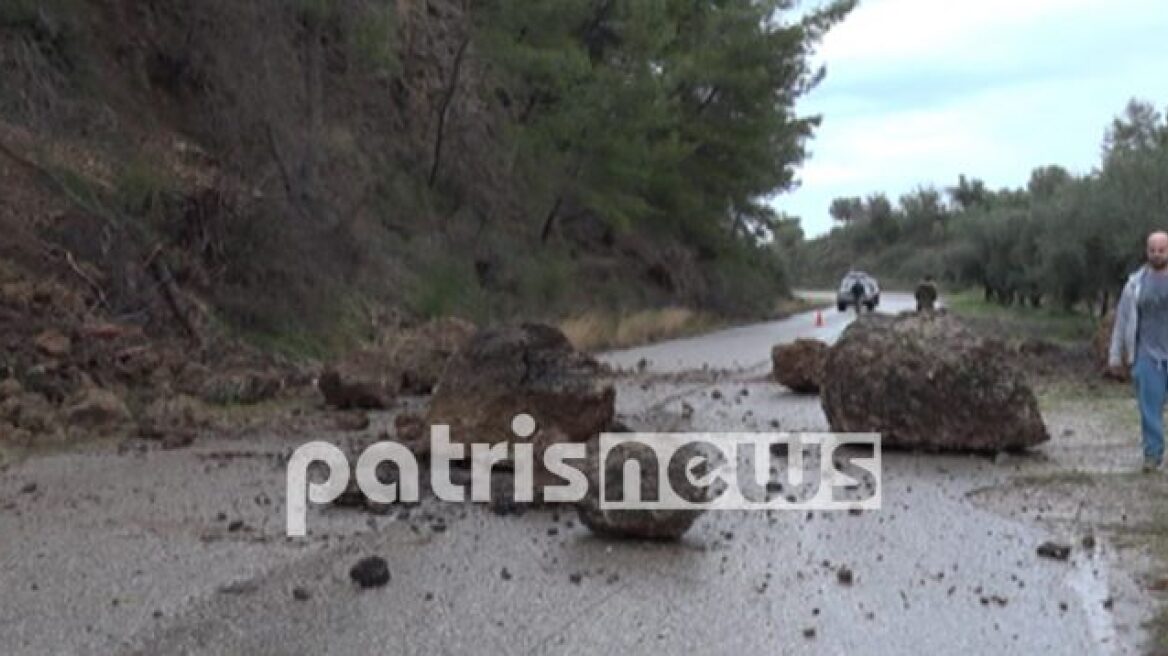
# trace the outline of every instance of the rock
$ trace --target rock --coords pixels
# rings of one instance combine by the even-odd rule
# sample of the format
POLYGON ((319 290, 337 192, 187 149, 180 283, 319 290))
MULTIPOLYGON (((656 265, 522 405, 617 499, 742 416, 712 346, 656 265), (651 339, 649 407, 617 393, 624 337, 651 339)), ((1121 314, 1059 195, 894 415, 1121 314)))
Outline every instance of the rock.
POLYGON ((349 432, 364 431, 370 426, 370 420, 368 414, 362 411, 350 411, 337 414, 334 418, 334 425, 337 430, 349 432))
POLYGON ((109 390, 93 387, 81 391, 73 401, 67 406, 65 413, 69 423, 73 426, 89 430, 99 430, 112 428, 130 420, 130 414, 124 402, 115 394, 109 390))
POLYGON ((385 559, 377 556, 371 556, 362 559, 350 569, 350 576, 360 587, 365 589, 384 586, 390 581, 391 576, 385 559))
POLYGON ((294 600, 299 601, 306 601, 311 598, 311 594, 307 589, 303 587, 298 586, 293 588, 292 592, 292 596, 294 600))
POLYGON ((59 331, 52 329, 41 332, 34 338, 34 344, 38 351, 47 356, 57 358, 65 357, 72 351, 72 342, 70 338, 59 331))
POLYGON ((125 338, 141 338, 144 334, 139 326, 115 323, 106 321, 95 321, 83 324, 79 331, 82 337, 107 341, 114 341, 125 338))
POLYGON ((250 405, 273 398, 283 387, 283 381, 280 376, 271 372, 259 371, 232 371, 212 374, 200 385, 199 396, 206 402, 219 405, 241 404, 250 405))
POLYGON ((19 381, 14 378, 7 378, 0 381, 0 401, 19 395, 24 391, 22 386, 19 381))
POLYGON ((1026 448, 1049 440, 1034 394, 1018 370, 1009 363, 1002 344, 979 337, 950 315, 935 313, 908 313, 898 316, 868 315, 852 323, 828 353, 820 402, 834 432, 881 432, 883 446, 935 450, 999 451, 1026 448))
POLYGON ((1036 551, 1038 556, 1055 560, 1064 561, 1069 558, 1072 548, 1068 545, 1063 545, 1052 542, 1045 542, 1038 547, 1036 551))
POLYGON ((397 394, 399 383, 398 378, 391 369, 383 353, 373 350, 362 350, 331 366, 324 371, 318 381, 317 386, 328 405, 341 409, 386 409, 392 405, 397 394))
POLYGON ((188 434, 193 438, 193 434, 212 426, 213 420, 210 410, 200 401, 187 395, 179 395, 156 400, 146 407, 138 418, 139 435, 148 439, 170 439, 180 444, 188 434))
MULTIPOLYGON (((601 509, 599 437, 588 442, 588 457, 584 464, 584 472, 590 482, 586 497, 576 505, 581 522, 596 534, 609 537, 670 540, 680 539, 705 510, 629 509, 601 509)), ((641 465, 641 499, 651 499, 656 495, 660 481, 654 454, 649 446, 639 443, 628 443, 612 449, 605 463, 605 499, 618 500, 623 498, 623 468, 626 461, 633 459, 641 465)), ((672 460, 668 468, 668 477, 673 489, 687 499, 696 503, 704 500, 704 491, 695 490, 685 494, 689 488, 685 470, 690 457, 680 457, 672 460)), ((693 456, 700 455, 696 444, 693 456)))
MULTIPOLYGON (((11 425, 15 432, 22 430, 32 434, 43 435, 55 434, 59 432, 61 427, 60 421, 56 410, 50 402, 42 395, 30 392, 23 392, 8 397, 0 402, 0 423, 7 423, 11 425)), ((9 437, 23 437, 17 435, 13 435, 9 437)))
POLYGON ((560 442, 584 442, 605 430, 613 422, 615 394, 613 387, 598 382, 599 365, 593 358, 574 349, 558 328, 537 324, 524 324, 479 331, 467 346, 450 360, 430 404, 426 425, 449 424, 452 442, 494 444, 519 442, 512 430, 513 419, 520 414, 530 415, 535 421, 534 433, 521 443, 534 443, 537 483, 547 473, 542 469, 543 453, 548 446, 560 442))
POLYGON ((429 432, 424 418, 418 415, 409 413, 402 413, 394 418, 394 436, 397 441, 407 446, 414 455, 419 458, 428 455, 430 450, 429 432))
POLYGON ((195 433, 188 431, 177 431, 165 435, 161 440, 161 448, 164 450, 174 450, 190 446, 195 441, 195 433))
POLYGON ((824 365, 828 350, 827 344, 819 340, 807 339, 799 339, 791 343, 776 345, 772 350, 773 374, 777 382, 787 387, 797 394, 818 394, 822 382, 824 365))
POLYGON ((414 329, 406 331, 393 340, 390 352, 391 365, 400 379, 400 393, 418 395, 431 393, 440 379, 449 359, 470 342, 476 332, 474 324, 456 317, 449 317, 431 321, 414 329))
POLYGON ((456 318, 446 318, 433 321, 418 327, 400 332, 384 339, 380 346, 361 349, 330 365, 318 380, 318 387, 328 404, 340 408, 386 409, 390 407, 398 394, 430 394, 436 385, 450 358, 468 343, 475 331, 473 324, 456 318))

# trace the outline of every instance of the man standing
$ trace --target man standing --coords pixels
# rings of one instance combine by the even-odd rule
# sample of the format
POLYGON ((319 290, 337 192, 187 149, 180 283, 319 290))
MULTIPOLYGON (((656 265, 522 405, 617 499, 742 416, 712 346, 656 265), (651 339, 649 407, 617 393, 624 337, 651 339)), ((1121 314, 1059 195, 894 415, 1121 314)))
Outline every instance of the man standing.
POLYGON ((1146 264, 1130 276, 1124 287, 1117 309, 1109 352, 1109 365, 1115 373, 1121 373, 1123 365, 1130 363, 1140 413, 1145 472, 1152 472, 1160 466, 1164 453, 1163 410, 1168 390, 1168 233, 1157 231, 1148 236, 1146 248, 1146 264))
POLYGON ((915 296, 918 312, 934 310, 938 294, 934 280, 932 275, 926 275, 922 281, 918 285, 915 291, 915 296))
POLYGON ((862 305, 865 292, 865 285, 858 276, 853 282, 850 290, 853 298, 854 308, 857 316, 860 315, 862 305))

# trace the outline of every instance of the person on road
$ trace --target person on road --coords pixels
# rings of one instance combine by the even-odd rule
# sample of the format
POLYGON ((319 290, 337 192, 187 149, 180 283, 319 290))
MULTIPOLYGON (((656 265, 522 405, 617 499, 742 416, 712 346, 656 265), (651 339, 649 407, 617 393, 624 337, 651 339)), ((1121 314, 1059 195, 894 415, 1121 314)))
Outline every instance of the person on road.
POLYGON ((1149 235, 1146 244, 1146 263, 1129 277, 1124 287, 1117 307, 1107 362, 1113 374, 1122 375, 1123 367, 1129 364, 1140 412, 1144 462, 1143 471, 1150 472, 1160 468, 1164 451, 1163 410, 1168 390, 1168 232, 1158 231, 1149 235))
POLYGON ((934 310, 938 295, 937 289, 932 275, 926 275, 918 285, 914 294, 917 304, 917 312, 934 310))
POLYGON ((857 278, 853 283, 850 289, 853 298, 855 311, 857 316, 860 315, 863 299, 865 292, 865 287, 862 281, 857 278))

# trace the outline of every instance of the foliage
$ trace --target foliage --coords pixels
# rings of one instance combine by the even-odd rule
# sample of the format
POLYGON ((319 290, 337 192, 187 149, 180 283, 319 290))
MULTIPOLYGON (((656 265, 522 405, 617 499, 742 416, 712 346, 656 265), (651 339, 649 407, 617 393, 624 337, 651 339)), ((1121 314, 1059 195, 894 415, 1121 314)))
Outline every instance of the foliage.
POLYGON ((1142 262, 1144 237, 1153 230, 1168 228, 1168 122, 1151 104, 1134 99, 1106 130, 1099 169, 1079 177, 1056 165, 1035 167, 1025 188, 989 191, 981 180, 961 176, 956 185, 946 190, 948 200, 935 190, 925 188, 902 198, 889 217, 879 193, 863 201, 857 198, 836 198, 829 211, 842 225, 825 237, 802 245, 801 260, 819 258, 835 273, 850 266, 861 266, 899 281, 911 281, 928 272, 953 285, 981 287, 984 298, 1008 305, 1018 303, 1038 306, 1048 300, 1068 309, 1085 303, 1101 311, 1115 299, 1126 274, 1142 262))

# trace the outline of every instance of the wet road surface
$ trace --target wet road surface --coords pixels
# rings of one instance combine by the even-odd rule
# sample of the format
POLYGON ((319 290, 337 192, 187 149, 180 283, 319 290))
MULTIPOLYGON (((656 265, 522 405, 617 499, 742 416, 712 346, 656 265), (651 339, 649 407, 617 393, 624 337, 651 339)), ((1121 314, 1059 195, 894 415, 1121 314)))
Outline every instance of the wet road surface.
MULTIPOLYGON (((1128 603, 1124 579, 1113 570, 1108 545, 1075 550, 1070 563, 1039 559, 1035 547, 1048 538, 1078 539, 979 508, 966 497, 1031 467, 1050 467, 1042 455, 1011 459, 1008 467, 983 457, 884 454, 883 509, 863 512, 708 512, 678 544, 604 541, 589 534, 566 507, 499 516, 481 505, 428 501, 381 516, 335 506, 311 509, 308 539, 284 538, 283 459, 297 444, 275 436, 246 442, 207 439, 185 450, 117 453, 109 445, 30 459, 0 476, 0 653, 9 654, 73 653, 178 654, 460 653, 1097 654, 1131 653, 1135 634, 1118 635, 1110 608, 1128 603), (383 588, 359 591, 348 578, 349 567, 368 554, 386 558, 393 579, 383 588)), ((643 358, 652 361, 644 374, 617 376, 618 412, 629 425, 664 430, 826 430, 817 399, 795 396, 761 377, 773 343, 804 336, 831 338, 850 320, 831 309, 817 330, 813 314, 605 356, 613 364, 632 367, 643 358), (716 371, 670 375, 705 365, 716 371)), ((903 299, 888 295, 884 307, 895 308, 903 299)), ((348 436, 320 435, 342 444, 348 436)))

